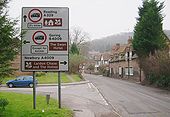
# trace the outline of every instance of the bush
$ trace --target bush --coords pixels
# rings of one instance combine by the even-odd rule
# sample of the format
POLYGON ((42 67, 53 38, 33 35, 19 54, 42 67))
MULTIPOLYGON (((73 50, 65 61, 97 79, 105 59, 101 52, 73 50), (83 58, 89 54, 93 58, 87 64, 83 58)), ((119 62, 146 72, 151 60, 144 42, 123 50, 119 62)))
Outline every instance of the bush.
POLYGON ((104 76, 109 76, 109 70, 107 70, 108 66, 106 65, 100 65, 99 68, 99 73, 103 75, 104 76))
POLYGON ((91 64, 87 67, 87 71, 88 70, 94 71, 95 67, 95 65, 91 64))
POLYGON ((158 87, 170 89, 170 76, 162 76, 159 78, 158 79, 156 82, 156 84, 158 87))
POLYGON ((74 74, 79 73, 79 65, 83 63, 85 59, 84 58, 82 55, 73 54, 75 55, 71 54, 69 56, 69 73, 71 74, 72 73, 76 73, 74 74))
POLYGON ((146 77, 148 81, 149 84, 151 85, 155 83, 157 79, 156 75, 152 74, 151 74, 146 77))
POLYGON ((166 88, 170 88, 170 66, 169 68, 170 64, 170 57, 168 52, 166 51, 157 51, 159 52, 155 52, 155 54, 145 58, 140 59, 139 63, 141 67, 145 74, 146 78, 145 82, 148 84, 158 86, 156 87, 166 88))
POLYGON ((0 101, 0 112, 5 110, 5 105, 6 107, 9 103, 7 99, 5 99, 1 98, 0 101))

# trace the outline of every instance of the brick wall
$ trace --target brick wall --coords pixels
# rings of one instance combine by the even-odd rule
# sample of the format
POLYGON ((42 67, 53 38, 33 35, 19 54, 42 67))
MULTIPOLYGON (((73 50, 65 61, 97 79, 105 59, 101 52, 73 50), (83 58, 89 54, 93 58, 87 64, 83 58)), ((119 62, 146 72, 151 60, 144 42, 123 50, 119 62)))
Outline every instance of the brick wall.
MULTIPOLYGON (((128 70, 128 61, 116 61, 112 63, 110 63, 110 77, 121 78, 128 78, 128 75, 125 74, 125 69, 127 68, 128 70), (121 67, 122 71, 121 75, 120 73, 120 68, 118 67, 121 67)), ((136 59, 132 59, 134 60, 129 61, 129 67, 132 67, 133 69, 133 75, 130 75, 129 78, 132 79, 137 80, 135 81, 140 81, 140 69, 136 59)), ((141 78, 142 82, 144 80, 144 76, 142 71, 142 80, 141 78)))

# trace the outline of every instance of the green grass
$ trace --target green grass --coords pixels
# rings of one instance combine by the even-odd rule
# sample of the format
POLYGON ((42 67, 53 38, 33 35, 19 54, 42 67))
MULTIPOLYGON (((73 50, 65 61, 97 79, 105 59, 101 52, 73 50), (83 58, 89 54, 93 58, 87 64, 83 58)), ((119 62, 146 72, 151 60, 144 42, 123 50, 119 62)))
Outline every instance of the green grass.
POLYGON ((15 93, 7 92, 0 92, 0 97, 2 98, 6 98, 9 102, 9 103, 6 107, 5 112, 4 110, 3 115, 0 115, 0 117, 2 116, 3 117, 71 117, 73 116, 72 111, 66 108, 59 109, 57 101, 53 99, 50 99, 50 103, 48 106, 46 103, 46 98, 43 96, 37 96, 37 100, 36 103, 37 107, 35 111, 33 108, 33 99, 32 95, 24 94, 15 93), (41 111, 44 110, 44 112, 41 111))
POLYGON ((73 78, 75 82, 79 82, 82 81, 82 80, 78 74, 71 74, 72 79, 73 78))
MULTIPOLYGON (((58 73, 56 72, 49 72, 47 73, 43 72, 40 72, 36 73, 36 79, 37 79, 39 84, 54 84, 58 83, 58 73)), ((62 72, 61 73, 61 82, 63 83, 78 82, 82 80, 79 76, 80 75, 75 74, 69 75, 73 78, 72 79, 71 81, 67 76, 69 74, 62 72)), ((15 79, 15 77, 6 77, 2 83, 5 84, 6 82, 7 81, 13 79, 15 79)))

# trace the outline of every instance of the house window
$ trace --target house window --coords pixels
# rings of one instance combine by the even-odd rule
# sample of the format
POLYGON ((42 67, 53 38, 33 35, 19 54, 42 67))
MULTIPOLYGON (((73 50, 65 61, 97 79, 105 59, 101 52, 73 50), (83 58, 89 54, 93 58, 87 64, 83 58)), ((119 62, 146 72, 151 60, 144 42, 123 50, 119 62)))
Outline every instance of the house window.
POLYGON ((96 65, 100 65, 101 63, 101 61, 96 61, 96 65))
POLYGON ((128 52, 126 52, 125 55, 125 60, 127 61, 129 57, 129 60, 132 60, 132 51, 128 52))
POLYGON ((108 61, 106 60, 105 59, 104 64, 108 64, 108 61))
MULTIPOLYGON (((129 75, 131 75, 132 77, 133 73, 133 67, 129 67, 129 75)), ((126 67, 125 70, 125 75, 128 75, 128 67, 126 67)))
POLYGON ((119 75, 122 75, 122 67, 119 67, 119 75))

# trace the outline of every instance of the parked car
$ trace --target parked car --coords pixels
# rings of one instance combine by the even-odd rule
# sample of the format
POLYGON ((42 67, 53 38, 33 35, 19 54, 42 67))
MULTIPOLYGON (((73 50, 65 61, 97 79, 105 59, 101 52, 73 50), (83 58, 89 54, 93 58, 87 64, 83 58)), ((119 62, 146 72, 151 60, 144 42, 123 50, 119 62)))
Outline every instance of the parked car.
MULTIPOLYGON (((20 76, 16 78, 17 79, 7 81, 6 84, 9 88, 16 87, 31 87, 32 89, 33 85, 33 76, 20 76)), ((37 79, 35 80, 37 85, 38 82, 37 79)))

